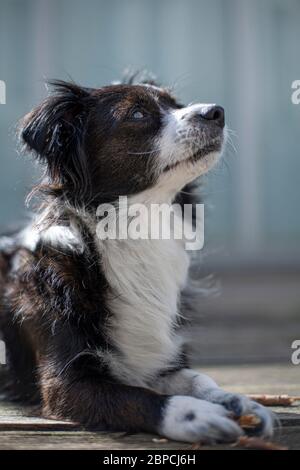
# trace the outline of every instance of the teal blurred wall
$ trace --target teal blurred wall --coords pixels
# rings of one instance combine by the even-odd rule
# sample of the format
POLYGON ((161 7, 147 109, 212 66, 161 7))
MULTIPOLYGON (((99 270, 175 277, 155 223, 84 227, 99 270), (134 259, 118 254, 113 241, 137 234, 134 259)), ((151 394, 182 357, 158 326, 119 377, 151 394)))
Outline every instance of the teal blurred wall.
POLYGON ((225 105, 228 125, 238 134, 232 138, 236 153, 229 144, 223 163, 206 179, 204 192, 207 196, 206 211, 206 248, 217 262, 231 264, 247 261, 263 264, 271 261, 300 264, 300 217, 299 213, 300 187, 300 107, 291 103, 291 83, 300 77, 300 0, 84 0, 0 0, 0 79, 5 80, 7 87, 7 105, 0 105, 0 227, 24 217, 23 199, 37 170, 16 152, 15 122, 45 96, 44 78, 71 78, 82 84, 97 87, 119 78, 123 70, 129 66, 135 69, 148 68, 165 84, 174 86, 183 101, 216 102, 225 105))

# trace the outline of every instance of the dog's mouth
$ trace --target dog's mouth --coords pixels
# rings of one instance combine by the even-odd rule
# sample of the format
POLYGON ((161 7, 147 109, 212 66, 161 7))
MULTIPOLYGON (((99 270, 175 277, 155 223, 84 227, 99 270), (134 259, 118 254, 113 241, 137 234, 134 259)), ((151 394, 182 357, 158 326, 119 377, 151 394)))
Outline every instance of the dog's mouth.
POLYGON ((199 160, 203 159, 212 153, 220 152, 222 148, 222 139, 217 139, 217 140, 199 149, 199 148, 192 152, 185 158, 177 161, 173 163, 166 166, 163 171, 164 173, 175 169, 178 167, 190 164, 196 164, 199 160))

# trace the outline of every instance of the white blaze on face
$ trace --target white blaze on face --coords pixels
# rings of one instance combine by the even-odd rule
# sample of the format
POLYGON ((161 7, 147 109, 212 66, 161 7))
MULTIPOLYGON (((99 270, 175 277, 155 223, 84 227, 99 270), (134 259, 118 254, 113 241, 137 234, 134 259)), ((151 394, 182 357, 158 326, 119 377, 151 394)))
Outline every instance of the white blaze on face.
POLYGON ((164 116, 164 128, 162 134, 158 140, 157 145, 160 151, 160 164, 161 168, 183 161, 193 155, 198 150, 205 147, 209 142, 204 128, 192 124, 191 119, 193 116, 200 115, 204 115, 214 104, 194 104, 183 108, 166 112, 164 116))
POLYGON ((226 138, 226 129, 220 131, 219 137, 211 137, 209 130, 209 126, 194 123, 192 118, 198 114, 203 116, 214 104, 194 104, 180 109, 165 112, 164 119, 165 120, 163 130, 156 143, 159 154, 157 163, 158 179, 155 189, 164 194, 168 194, 170 199, 177 192, 188 183, 196 179, 201 175, 206 173, 216 164, 220 157, 221 151, 209 151, 205 154, 205 147, 212 144, 216 138, 220 142, 226 138), (203 154, 197 161, 190 158, 203 149, 203 154), (179 165, 175 164, 183 163, 179 165))

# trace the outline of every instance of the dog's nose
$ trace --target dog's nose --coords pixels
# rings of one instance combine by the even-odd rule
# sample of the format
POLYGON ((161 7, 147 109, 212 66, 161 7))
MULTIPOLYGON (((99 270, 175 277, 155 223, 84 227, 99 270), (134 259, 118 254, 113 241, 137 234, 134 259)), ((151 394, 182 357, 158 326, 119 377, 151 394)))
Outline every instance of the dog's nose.
POLYGON ((201 118, 215 123, 217 125, 222 128, 224 128, 225 124, 225 112, 223 107, 215 105, 212 106, 201 111, 199 113, 201 118))

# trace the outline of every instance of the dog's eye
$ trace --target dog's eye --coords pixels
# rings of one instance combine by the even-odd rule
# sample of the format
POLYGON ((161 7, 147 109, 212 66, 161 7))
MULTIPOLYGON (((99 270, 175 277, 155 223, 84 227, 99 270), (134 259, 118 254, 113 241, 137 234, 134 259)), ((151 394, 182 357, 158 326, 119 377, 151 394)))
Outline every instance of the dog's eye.
POLYGON ((149 117, 149 115, 144 109, 139 107, 135 107, 129 114, 128 118, 131 120, 136 121, 140 121, 144 120, 149 117))
POLYGON ((145 117, 145 113, 143 111, 139 110, 135 110, 132 114, 132 116, 131 114, 132 119, 137 120, 143 119, 145 117))

